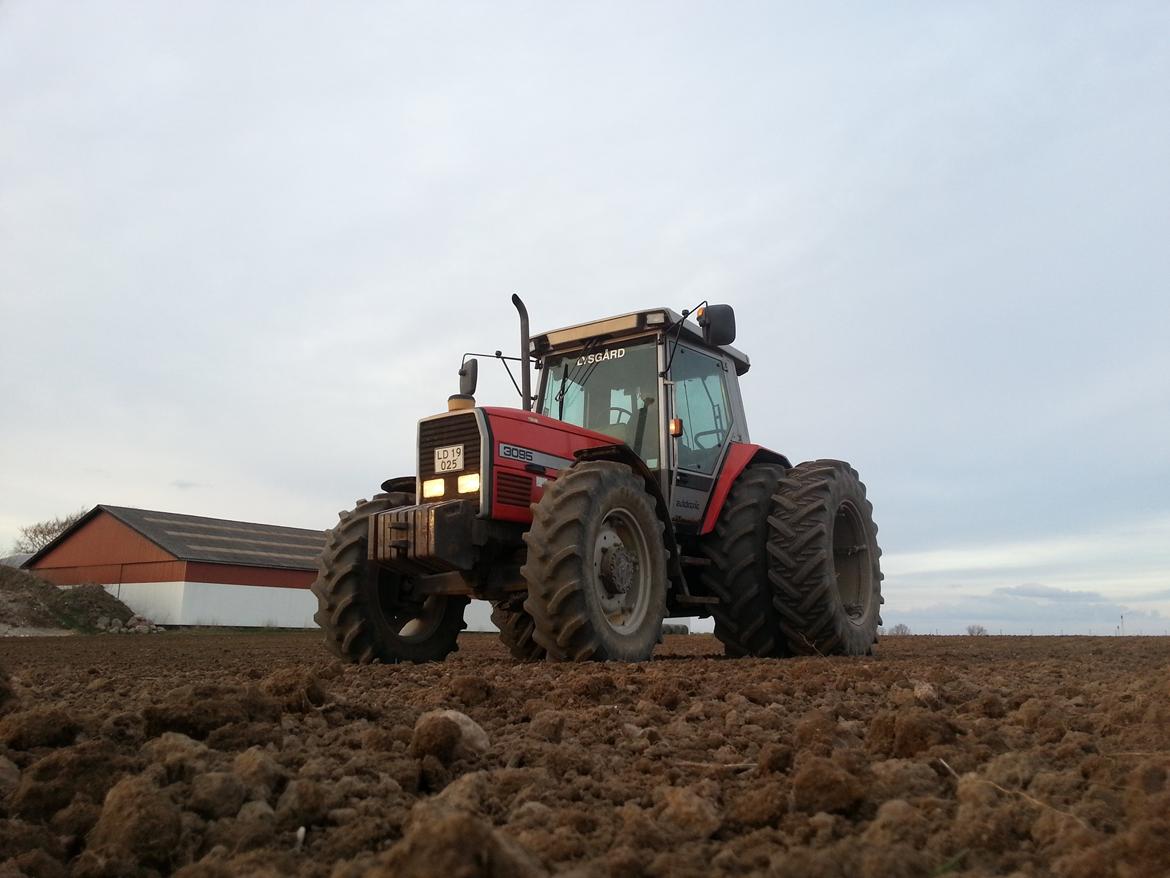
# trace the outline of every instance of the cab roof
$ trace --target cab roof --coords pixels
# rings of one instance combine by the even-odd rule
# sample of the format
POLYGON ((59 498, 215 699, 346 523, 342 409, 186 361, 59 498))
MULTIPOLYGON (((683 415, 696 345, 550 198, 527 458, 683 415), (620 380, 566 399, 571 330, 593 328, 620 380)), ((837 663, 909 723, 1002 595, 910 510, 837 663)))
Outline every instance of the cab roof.
POLYGON ((706 344, 700 327, 669 308, 656 308, 632 312, 585 323, 578 324, 533 335, 531 339, 531 352, 534 356, 541 357, 560 349, 578 346, 589 341, 608 341, 651 330, 665 332, 669 329, 673 332, 681 323, 681 338, 711 350, 716 350, 728 356, 734 364, 737 375, 743 375, 750 367, 749 356, 729 345, 717 346, 706 344))

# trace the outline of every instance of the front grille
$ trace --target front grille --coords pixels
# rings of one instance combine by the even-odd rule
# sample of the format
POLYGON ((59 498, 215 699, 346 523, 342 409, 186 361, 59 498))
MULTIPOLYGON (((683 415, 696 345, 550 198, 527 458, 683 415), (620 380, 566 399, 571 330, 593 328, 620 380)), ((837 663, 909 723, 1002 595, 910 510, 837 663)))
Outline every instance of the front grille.
MULTIPOLYGON (((460 475, 479 472, 482 477, 481 464, 481 440, 477 418, 474 412, 461 413, 420 422, 418 443, 419 453, 419 476, 422 481, 435 477, 434 452, 436 448, 461 444, 464 446, 464 467, 460 471, 443 474, 446 490, 444 497, 448 499, 458 497, 457 480, 460 475)), ((462 495, 468 498, 478 500, 474 495, 462 495)))
POLYGON ((497 500, 501 503, 527 508, 531 504, 532 477, 517 474, 501 470, 497 472, 497 500))

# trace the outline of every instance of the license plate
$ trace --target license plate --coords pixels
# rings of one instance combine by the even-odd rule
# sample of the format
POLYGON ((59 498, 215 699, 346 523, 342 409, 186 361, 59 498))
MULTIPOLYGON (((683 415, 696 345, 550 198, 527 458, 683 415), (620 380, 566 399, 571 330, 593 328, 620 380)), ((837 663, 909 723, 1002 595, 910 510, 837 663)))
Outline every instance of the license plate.
POLYGON ((446 473, 459 471, 464 468, 464 444, 436 448, 434 452, 434 468, 436 473, 446 473))

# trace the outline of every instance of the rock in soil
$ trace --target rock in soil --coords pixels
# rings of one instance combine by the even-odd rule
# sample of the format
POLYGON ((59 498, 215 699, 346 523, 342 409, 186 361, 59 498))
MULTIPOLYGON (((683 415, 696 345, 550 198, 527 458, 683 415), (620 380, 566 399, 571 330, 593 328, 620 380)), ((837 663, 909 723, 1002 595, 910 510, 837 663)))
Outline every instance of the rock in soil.
POLYGON ((473 758, 487 751, 490 745, 487 734, 481 726, 464 713, 450 709, 429 712, 421 716, 416 724, 410 750, 417 756, 433 755, 446 765, 455 758, 473 758))

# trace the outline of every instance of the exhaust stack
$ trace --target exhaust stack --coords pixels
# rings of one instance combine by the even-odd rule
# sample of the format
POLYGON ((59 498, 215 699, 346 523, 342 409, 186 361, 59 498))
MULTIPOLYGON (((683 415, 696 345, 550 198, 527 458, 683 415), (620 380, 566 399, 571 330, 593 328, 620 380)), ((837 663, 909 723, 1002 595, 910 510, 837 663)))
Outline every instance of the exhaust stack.
POLYGON ((531 411, 532 405, 530 365, 530 346, 529 319, 526 307, 521 299, 517 294, 512 294, 512 302, 518 311, 520 319, 521 367, 521 389, 524 411, 531 411))

